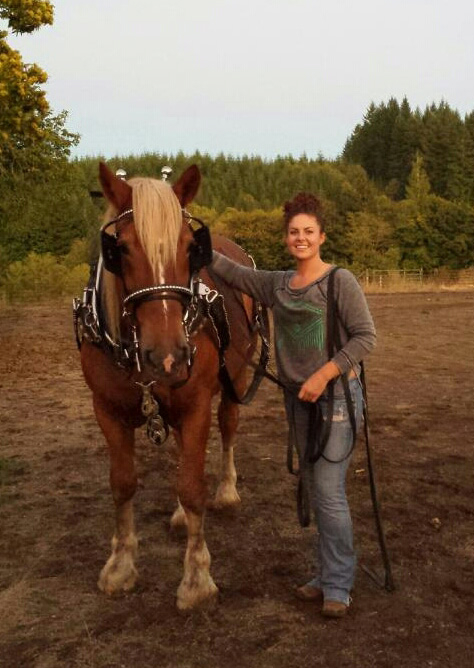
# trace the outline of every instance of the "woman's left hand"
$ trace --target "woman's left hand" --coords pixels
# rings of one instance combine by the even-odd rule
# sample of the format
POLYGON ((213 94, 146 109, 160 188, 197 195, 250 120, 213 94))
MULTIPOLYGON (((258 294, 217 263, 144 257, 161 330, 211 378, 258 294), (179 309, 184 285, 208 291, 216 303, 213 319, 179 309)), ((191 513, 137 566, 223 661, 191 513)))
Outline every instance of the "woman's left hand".
POLYGON ((324 392, 329 381, 341 374, 340 370, 334 362, 330 361, 314 373, 304 382, 299 391, 298 398, 303 401, 316 402, 323 392, 324 392))
POLYGON ((318 371, 313 374, 304 382, 299 391, 298 398, 303 401, 316 402, 317 400, 325 390, 329 379, 328 380, 321 371, 318 371))

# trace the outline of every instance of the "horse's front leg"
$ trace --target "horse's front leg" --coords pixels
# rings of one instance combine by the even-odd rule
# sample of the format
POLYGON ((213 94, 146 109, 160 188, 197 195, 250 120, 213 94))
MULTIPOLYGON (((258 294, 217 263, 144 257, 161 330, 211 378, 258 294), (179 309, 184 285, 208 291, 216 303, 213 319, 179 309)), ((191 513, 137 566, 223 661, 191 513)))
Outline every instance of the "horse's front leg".
POLYGON ((211 557, 204 538, 204 521, 207 493, 204 476, 206 446, 211 420, 210 399, 206 406, 201 405, 200 410, 185 419, 180 430, 181 449, 178 476, 178 495, 186 516, 187 536, 187 547, 185 556, 183 577, 177 592, 177 607, 182 610, 191 609, 205 603, 209 604, 215 601, 218 590, 210 574, 211 557))
POLYGON ((130 590, 134 586, 137 576, 137 571, 134 563, 137 553, 137 540, 134 527, 133 500, 137 485, 137 479, 134 462, 134 428, 126 426, 111 417, 101 406, 94 402, 94 406, 98 422, 106 438, 109 449, 110 461, 110 481, 113 498, 115 504, 116 518, 115 532, 112 541, 112 553, 101 571, 98 583, 99 588, 107 594, 130 590))
POLYGON ((214 508, 227 508, 239 505, 241 501, 236 487, 237 477, 234 461, 234 443, 239 417, 239 406, 233 402, 223 393, 221 399, 218 410, 218 419, 222 442, 221 467, 220 481, 218 486, 213 504, 214 508))

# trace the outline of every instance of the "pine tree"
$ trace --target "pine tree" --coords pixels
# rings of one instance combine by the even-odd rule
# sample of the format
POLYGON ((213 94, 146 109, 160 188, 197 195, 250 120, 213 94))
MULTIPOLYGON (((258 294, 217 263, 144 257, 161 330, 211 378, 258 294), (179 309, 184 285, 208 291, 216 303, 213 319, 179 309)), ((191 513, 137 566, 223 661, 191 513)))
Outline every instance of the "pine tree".
POLYGON ((413 114, 406 96, 400 105, 399 112, 393 124, 390 145, 390 151, 387 157, 387 161, 386 184, 392 182, 391 191, 396 199, 401 199, 405 193, 405 189, 413 161, 415 157, 416 151, 420 149, 422 126, 421 119, 421 115, 418 110, 413 114))
POLYGON ((427 107, 423 115, 423 122, 424 130, 422 140, 422 149, 427 173, 434 193, 446 199, 462 199, 468 187, 464 172, 464 159, 465 143, 467 139, 466 130, 458 112, 452 110, 446 102, 441 102, 438 106, 434 104, 427 107))

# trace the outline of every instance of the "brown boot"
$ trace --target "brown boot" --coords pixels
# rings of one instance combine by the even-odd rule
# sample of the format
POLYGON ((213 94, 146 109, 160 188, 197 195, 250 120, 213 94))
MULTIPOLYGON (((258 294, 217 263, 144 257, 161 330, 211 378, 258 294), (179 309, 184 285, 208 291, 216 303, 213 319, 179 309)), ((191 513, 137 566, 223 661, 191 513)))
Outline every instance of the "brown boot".
POLYGON ((349 608, 349 605, 339 601, 331 600, 324 600, 322 611, 322 615, 326 617, 335 618, 340 618, 346 615, 349 608))
POLYGON ((296 597, 304 601, 323 602, 323 593, 321 589, 313 586, 309 584, 305 584, 295 589, 296 597))

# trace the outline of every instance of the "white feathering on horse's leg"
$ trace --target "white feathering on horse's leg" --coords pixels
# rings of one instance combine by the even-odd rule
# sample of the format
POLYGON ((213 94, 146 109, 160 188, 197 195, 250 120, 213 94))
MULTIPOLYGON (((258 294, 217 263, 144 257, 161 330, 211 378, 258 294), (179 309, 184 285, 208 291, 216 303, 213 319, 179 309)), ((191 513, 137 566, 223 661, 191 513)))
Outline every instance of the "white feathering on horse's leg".
POLYGON ((242 503, 236 487, 237 475, 234 460, 234 448, 230 445, 227 449, 223 449, 222 454, 222 467, 221 480, 218 487, 213 504, 216 509, 236 506, 242 503))
POLYGON ((183 528, 187 527, 187 519, 185 511, 178 497, 178 504, 170 520, 170 525, 172 529, 176 529, 183 528))
POLYGON ((218 590, 210 574, 210 565, 211 561, 210 554, 205 541, 203 529, 204 515, 198 515, 190 511, 186 513, 188 524, 188 541, 184 564, 184 575, 177 592, 177 607, 181 610, 188 610, 203 605, 211 606, 216 602, 218 590))
POLYGON ((99 588, 107 594, 111 595, 120 591, 128 591, 134 587, 138 574, 134 564, 138 549, 138 542, 134 531, 133 510, 132 500, 128 500, 117 513, 117 529, 112 541, 112 552, 108 560, 104 566, 100 574, 98 584, 99 588))

